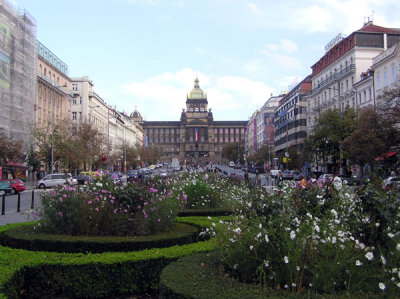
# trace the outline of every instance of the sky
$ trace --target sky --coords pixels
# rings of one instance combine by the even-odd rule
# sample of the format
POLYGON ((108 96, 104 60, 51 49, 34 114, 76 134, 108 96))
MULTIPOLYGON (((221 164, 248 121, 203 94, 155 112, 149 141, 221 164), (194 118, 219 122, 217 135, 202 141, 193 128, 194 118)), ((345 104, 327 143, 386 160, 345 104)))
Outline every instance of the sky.
POLYGON ((260 0, 32 0, 12 1, 14 5, 29 12, 37 21, 37 39, 68 65, 70 77, 88 76, 94 82, 94 90, 109 104, 129 114, 137 109, 146 121, 178 121, 185 104, 187 95, 193 87, 195 77, 198 76, 200 86, 207 95, 208 107, 212 109, 214 120, 248 120, 254 111, 262 106, 271 95, 278 95, 311 74, 311 66, 325 54, 324 46, 339 33, 347 36, 361 28, 368 16, 376 25, 392 28, 400 28, 400 0, 284 0, 280 1, 260 0))

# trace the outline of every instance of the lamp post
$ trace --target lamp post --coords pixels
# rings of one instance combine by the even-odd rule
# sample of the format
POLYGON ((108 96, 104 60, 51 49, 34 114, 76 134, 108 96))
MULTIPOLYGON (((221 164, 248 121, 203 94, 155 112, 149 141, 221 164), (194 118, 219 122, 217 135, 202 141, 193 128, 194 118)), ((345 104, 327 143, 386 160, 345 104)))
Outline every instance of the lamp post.
POLYGON ((63 86, 55 86, 53 82, 53 98, 52 117, 52 124, 51 143, 51 155, 50 168, 49 170, 52 175, 53 173, 54 155, 54 133, 55 111, 56 94, 56 90, 58 90, 58 88, 62 87, 66 88, 67 86, 66 82, 63 86))
POLYGON ((342 175, 343 175, 342 158, 342 129, 343 131, 342 124, 342 111, 341 98, 344 97, 340 95, 340 85, 338 89, 334 87, 330 87, 327 89, 331 89, 338 92, 338 107, 340 122, 340 134, 339 153, 339 174, 342 175))

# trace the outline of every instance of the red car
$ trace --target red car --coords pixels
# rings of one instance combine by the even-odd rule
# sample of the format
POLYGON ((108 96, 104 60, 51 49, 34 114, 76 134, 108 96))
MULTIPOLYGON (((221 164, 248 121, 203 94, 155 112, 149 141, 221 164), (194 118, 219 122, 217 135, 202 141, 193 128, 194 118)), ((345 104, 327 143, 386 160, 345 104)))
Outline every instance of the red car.
POLYGON ((23 181, 19 179, 5 179, 0 181, 9 182, 10 184, 10 188, 12 188, 11 193, 12 195, 26 190, 26 189, 25 185, 23 181))

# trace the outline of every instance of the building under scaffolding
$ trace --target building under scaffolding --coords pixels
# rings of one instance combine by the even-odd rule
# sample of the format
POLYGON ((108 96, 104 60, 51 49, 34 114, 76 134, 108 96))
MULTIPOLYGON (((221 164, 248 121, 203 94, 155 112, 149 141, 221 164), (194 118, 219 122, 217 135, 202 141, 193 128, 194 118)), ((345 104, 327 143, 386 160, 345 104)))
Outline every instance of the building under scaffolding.
POLYGON ((12 6, 8 1, 0 0, 0 127, 7 136, 11 137, 15 140, 22 140, 24 145, 25 152, 27 152, 32 142, 31 137, 31 130, 34 125, 35 119, 34 109, 35 99, 36 73, 36 61, 37 57, 36 46, 36 20, 25 11, 20 10, 12 6))

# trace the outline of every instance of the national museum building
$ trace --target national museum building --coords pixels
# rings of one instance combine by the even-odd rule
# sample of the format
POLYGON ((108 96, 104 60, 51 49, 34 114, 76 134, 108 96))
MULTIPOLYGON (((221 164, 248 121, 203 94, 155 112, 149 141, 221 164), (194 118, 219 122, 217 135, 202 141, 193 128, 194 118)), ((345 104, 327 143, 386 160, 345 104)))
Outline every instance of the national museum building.
MULTIPOLYGON (((160 151, 160 160, 164 162, 170 162, 173 158, 177 158, 182 163, 218 162, 222 160, 222 150, 223 146, 229 143, 235 143, 239 145, 244 145, 246 125, 248 121, 214 121, 211 109, 208 109, 208 103, 206 95, 199 85, 199 81, 196 77, 194 87, 187 96, 186 103, 186 110, 182 109, 180 121, 142 121, 145 138, 145 146, 150 147, 158 147, 160 151)), ((139 113, 136 110, 131 117, 142 119, 139 113)))

